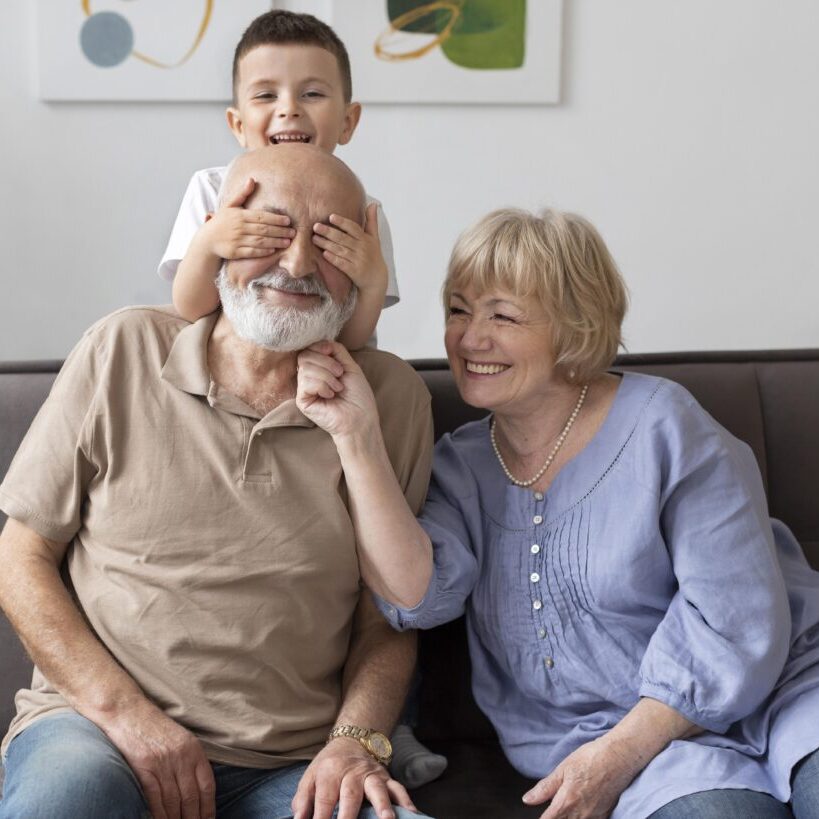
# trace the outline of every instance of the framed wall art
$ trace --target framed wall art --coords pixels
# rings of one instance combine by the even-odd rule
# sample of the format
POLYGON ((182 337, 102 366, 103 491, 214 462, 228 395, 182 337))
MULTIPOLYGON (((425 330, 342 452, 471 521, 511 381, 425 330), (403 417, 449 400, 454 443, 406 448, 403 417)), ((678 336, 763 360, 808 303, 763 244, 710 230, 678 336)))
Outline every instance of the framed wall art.
POLYGON ((37 0, 39 95, 44 100, 229 100, 231 96, 230 72, 234 47, 252 18, 272 7, 269 0, 89 0, 37 0))
POLYGON ((355 98, 363 102, 390 103, 557 103, 560 95, 562 0, 333 0, 331 23, 349 50, 352 64, 355 98))

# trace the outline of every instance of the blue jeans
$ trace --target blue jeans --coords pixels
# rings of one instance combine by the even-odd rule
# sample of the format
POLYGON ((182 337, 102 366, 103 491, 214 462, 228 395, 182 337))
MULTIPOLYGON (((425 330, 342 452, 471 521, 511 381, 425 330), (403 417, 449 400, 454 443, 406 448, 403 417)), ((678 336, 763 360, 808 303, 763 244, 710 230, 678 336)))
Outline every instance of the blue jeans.
POLYGON ((819 819, 819 750, 800 761, 794 770, 792 781, 792 801, 788 806, 767 794, 746 790, 733 789, 711 790, 690 794, 670 802, 651 815, 650 819, 792 819, 819 819))
MULTIPOLYGON (((138 781, 120 753, 99 728, 88 720, 74 713, 61 713, 40 719, 16 737, 9 746, 5 764, 6 771, 3 798, 0 802, 0 819, 149 819, 150 815, 138 781)), ((216 764, 212 765, 216 782, 217 819, 289 819, 292 815, 290 805, 307 762, 272 770, 260 770, 216 764)), ((419 819, 419 815, 394 807, 397 819, 419 819)), ((366 805, 359 814, 359 819, 377 819, 374 810, 366 805)))

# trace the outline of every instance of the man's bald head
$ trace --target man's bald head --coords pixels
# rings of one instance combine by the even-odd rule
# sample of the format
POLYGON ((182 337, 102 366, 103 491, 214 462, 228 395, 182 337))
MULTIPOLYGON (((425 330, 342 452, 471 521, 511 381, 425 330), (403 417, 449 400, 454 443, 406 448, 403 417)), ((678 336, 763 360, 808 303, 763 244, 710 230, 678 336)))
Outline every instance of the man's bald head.
POLYGON ((365 215, 366 200, 364 188, 358 178, 345 163, 336 157, 310 144, 293 143, 267 146, 238 155, 229 165, 220 193, 220 202, 228 201, 237 194, 250 177, 257 181, 256 189, 246 203, 245 207, 270 207, 269 196, 274 195, 280 199, 288 199, 272 206, 285 211, 292 207, 292 199, 304 204, 311 202, 331 202, 338 205, 332 211, 363 224, 365 215))
POLYGON ((217 282, 224 313, 239 336, 272 350, 284 351, 301 349, 318 340, 336 337, 354 310, 357 292, 349 277, 332 265, 316 242, 314 230, 317 223, 329 224, 332 214, 363 224, 365 216, 365 194, 360 182, 343 162, 309 144, 267 146, 241 155, 230 166, 222 187, 223 201, 235 203, 240 200, 250 178, 256 181, 255 188, 242 207, 286 215, 294 234, 286 247, 272 251, 269 256, 233 259, 226 262, 217 282), (249 282, 244 288, 232 284, 242 280, 249 282))

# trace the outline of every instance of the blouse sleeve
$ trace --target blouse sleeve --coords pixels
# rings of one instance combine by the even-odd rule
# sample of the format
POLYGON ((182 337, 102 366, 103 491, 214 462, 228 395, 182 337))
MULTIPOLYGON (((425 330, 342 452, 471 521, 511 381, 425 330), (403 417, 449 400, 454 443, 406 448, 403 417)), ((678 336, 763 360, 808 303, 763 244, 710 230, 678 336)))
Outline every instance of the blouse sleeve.
POLYGON ((477 491, 473 475, 459 455, 448 434, 435 447, 431 481, 426 501, 419 521, 431 539, 433 547, 433 573, 425 596, 415 607, 408 609, 398 607, 378 596, 373 595, 379 608, 393 627, 399 630, 432 628, 455 619, 464 613, 466 601, 476 583, 478 568, 473 546, 475 539, 480 536, 477 491))
POLYGON ((661 527, 678 585, 669 607, 650 640, 641 665, 639 694, 664 702, 701 727, 721 734, 734 722, 751 713, 770 694, 784 666, 789 648, 790 616, 785 585, 777 559, 772 530, 758 468, 751 450, 721 427, 681 388, 661 427, 662 493, 659 499, 661 527))

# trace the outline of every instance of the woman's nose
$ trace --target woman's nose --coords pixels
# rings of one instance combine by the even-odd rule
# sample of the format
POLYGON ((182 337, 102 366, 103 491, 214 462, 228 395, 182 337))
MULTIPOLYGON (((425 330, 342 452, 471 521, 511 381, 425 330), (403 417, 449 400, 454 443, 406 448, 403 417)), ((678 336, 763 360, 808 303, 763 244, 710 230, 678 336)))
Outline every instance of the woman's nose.
POLYGON ((469 322, 461 339, 461 346, 469 350, 488 350, 491 346, 491 338, 486 323, 473 318, 469 322))

